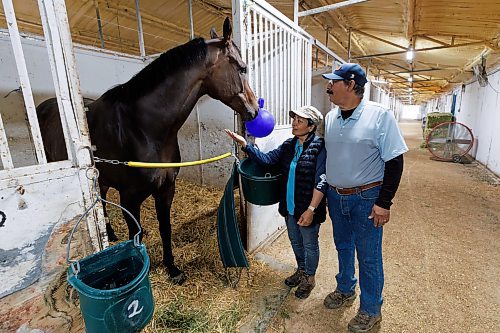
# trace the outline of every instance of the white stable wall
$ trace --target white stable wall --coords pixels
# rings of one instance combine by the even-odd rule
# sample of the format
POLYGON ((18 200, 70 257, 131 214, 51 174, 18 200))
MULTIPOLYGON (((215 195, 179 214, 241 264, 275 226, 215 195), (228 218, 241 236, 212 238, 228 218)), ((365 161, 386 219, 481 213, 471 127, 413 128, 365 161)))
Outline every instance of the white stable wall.
MULTIPOLYGON (((142 59, 115 55, 77 47, 75 53, 80 79, 82 96, 92 98, 97 98, 108 89, 118 84, 126 81, 145 66, 142 59)), ((45 43, 41 38, 31 37, 24 37, 22 41, 30 81, 36 106, 49 97, 56 97, 45 43)), ((20 86, 18 76, 8 35, 0 32, 0 78, 0 93, 2 97, 20 86)), ((23 112, 19 111, 24 109, 21 93, 12 93, 6 98, 0 99, 0 109, 5 122, 14 121, 24 121, 23 112)))
POLYGON ((403 105, 403 110, 401 115, 401 119, 410 120, 420 120, 422 117, 421 111, 421 107, 418 105, 405 105, 404 107, 403 105))
POLYGON ((500 133, 499 129, 500 119, 500 67, 488 75, 489 85, 481 88, 476 80, 458 87, 449 93, 441 96, 428 102, 426 106, 426 112, 451 112, 451 103, 453 94, 457 95, 455 111, 456 121, 463 123, 471 128, 475 139, 475 143, 471 153, 474 158, 496 174, 500 176, 500 133))
POLYGON ((404 104, 394 97, 394 94, 390 94, 383 89, 377 85, 372 83, 369 81, 365 86, 365 98, 369 97, 369 100, 375 102, 379 103, 383 105, 388 109, 392 110, 393 114, 397 121, 401 120, 404 108, 404 104))

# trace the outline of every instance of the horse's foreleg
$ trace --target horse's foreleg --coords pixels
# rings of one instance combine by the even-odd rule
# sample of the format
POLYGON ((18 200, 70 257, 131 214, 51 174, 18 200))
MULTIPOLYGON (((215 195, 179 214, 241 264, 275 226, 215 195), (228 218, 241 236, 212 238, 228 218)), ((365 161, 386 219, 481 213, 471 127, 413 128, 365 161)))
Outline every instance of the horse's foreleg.
MULTIPOLYGON (((134 193, 129 193, 121 190, 120 195, 120 205, 131 213, 139 224, 140 226, 140 207, 145 198, 144 196, 140 196, 134 193)), ((129 239, 133 239, 133 238, 139 231, 139 227, 129 214, 122 210, 123 215, 127 224, 129 233, 129 239)), ((143 232, 141 230, 140 237, 141 242, 142 240, 143 232)))
POLYGON ((153 194, 155 201, 155 206, 159 224, 159 228, 162 239, 164 256, 163 263, 167 267, 170 277, 175 284, 182 284, 186 278, 184 273, 175 266, 172 250, 172 230, 170 220, 170 212, 175 190, 175 181, 173 182, 165 182, 161 188, 157 192, 153 194))
MULTIPOLYGON (((106 227, 106 231, 108 238, 110 242, 118 241, 118 238, 115 233, 109 221, 108 214, 107 216, 106 203, 102 202, 104 217, 105 215, 106 227)), ((99 185, 100 190, 100 194, 103 199, 106 200, 107 193, 109 189, 109 187, 99 185)))

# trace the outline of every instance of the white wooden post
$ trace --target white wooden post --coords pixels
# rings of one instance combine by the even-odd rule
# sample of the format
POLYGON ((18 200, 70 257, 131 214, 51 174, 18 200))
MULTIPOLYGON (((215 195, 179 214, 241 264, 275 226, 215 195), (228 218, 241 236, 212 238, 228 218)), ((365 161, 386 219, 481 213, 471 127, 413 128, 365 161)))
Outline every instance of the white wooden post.
MULTIPOLYGON (((93 193, 91 181, 87 180, 86 170, 92 163, 89 152, 91 144, 84 109, 83 99, 81 95, 79 81, 65 4, 64 0, 38 0, 40 11, 44 26, 48 27, 47 35, 50 39, 46 40, 51 61, 55 68, 53 72, 54 82, 58 82, 57 98, 61 107, 60 112, 64 112, 68 128, 68 132, 73 150, 73 164, 80 169, 79 176, 84 201, 86 206, 94 199, 97 193, 93 193)), ((104 216, 101 207, 95 209, 93 213, 87 220, 87 225, 94 249, 98 250, 107 246, 107 242, 101 236, 105 229, 104 224, 104 216)))
POLYGON ((2 0, 9 33, 11 40, 16 65, 20 80, 21 88, 29 122, 37 159, 39 164, 46 164, 47 162, 44 149, 37 117, 36 114, 36 109, 32 93, 31 86, 26 65, 16 18, 12 0, 2 0))

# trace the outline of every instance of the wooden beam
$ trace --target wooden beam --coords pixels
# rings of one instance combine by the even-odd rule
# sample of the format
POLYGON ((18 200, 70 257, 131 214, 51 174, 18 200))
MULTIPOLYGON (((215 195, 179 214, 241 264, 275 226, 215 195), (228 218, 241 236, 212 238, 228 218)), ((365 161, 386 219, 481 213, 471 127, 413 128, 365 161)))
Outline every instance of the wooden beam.
POLYGON ((407 50, 407 47, 402 46, 392 42, 386 40, 376 36, 370 34, 357 29, 352 29, 352 33, 353 32, 369 37, 382 42, 398 48, 405 50, 407 50))
POLYGON ((450 77, 450 81, 452 81, 469 70, 475 65, 481 61, 483 57, 487 57, 492 51, 491 49, 487 48, 485 48, 482 52, 465 65, 461 70, 457 71, 457 73, 451 76, 450 77))
MULTIPOLYGON (((429 51, 446 49, 453 48, 469 46, 482 44, 486 44, 492 42, 489 40, 482 40, 484 41, 472 42, 468 43, 458 44, 447 46, 432 47, 428 48, 419 49, 415 49, 414 52, 424 52, 429 51)), ((406 53, 406 51, 394 51, 396 52, 391 52, 383 53, 368 55, 354 57, 352 58, 358 60, 363 59, 367 59, 375 57, 382 57, 406 53)))
MULTIPOLYGON (((130 40, 116 37, 108 35, 104 35, 104 40, 109 49, 111 48, 117 50, 121 48, 126 50, 131 51, 140 55, 140 49, 135 40, 130 40)), ((86 43, 81 44, 87 44, 97 42, 97 38, 94 31, 80 30, 72 33, 72 37, 75 42, 80 42, 85 41, 86 43)), ((154 47, 148 46, 148 51, 153 53, 164 52, 165 50, 154 47)))
POLYGON ((391 81, 391 83, 415 83, 426 82, 443 81, 447 81, 447 79, 441 78, 435 78, 437 79, 427 80, 429 79, 421 80, 415 80, 411 82, 407 81, 409 80, 401 81, 391 81))
MULTIPOLYGON (((190 32, 188 28, 185 28, 175 24, 171 23, 152 15, 143 12, 141 15, 143 23, 146 23, 150 25, 158 28, 165 29, 183 36, 189 36, 190 32)), ((125 16, 135 21, 136 19, 136 12, 135 8, 130 7, 114 3, 108 0, 106 8, 120 12, 120 14, 125 16)))
POLYGON ((195 3, 200 7, 202 7, 205 11, 209 12, 209 13, 219 17, 224 18, 232 15, 231 8, 225 7, 220 6, 205 0, 194 0, 194 4, 195 3))
POLYGON ((313 15, 327 11, 335 10, 336 9, 347 6, 363 2, 370 1, 368 0, 348 0, 346 1, 345 1, 316 8, 308 10, 301 12, 298 13, 298 17, 308 16, 309 15, 313 15))
MULTIPOLYGON (((415 35, 418 36, 420 38, 425 39, 440 45, 445 46, 450 46, 450 44, 446 43, 436 39, 428 36, 426 35, 415 35)), ((451 44, 452 46, 453 44, 453 43, 451 44)))
MULTIPOLYGON (((328 11, 327 13, 339 26, 346 34, 348 34, 348 30, 351 26, 351 25, 344 15, 342 14, 340 10, 335 10, 337 11, 328 11)), ((366 53, 365 49, 362 44, 358 39, 356 36, 352 36, 352 40, 351 41, 359 50, 364 56, 366 53)), ((327 5, 327 2, 324 0, 319 0, 320 4, 327 5)), ((352 46, 351 44, 351 48, 352 50, 352 46)))
POLYGON ((416 4, 416 0, 407 0, 407 15, 408 15, 406 23, 405 31, 407 40, 410 41, 413 39, 415 31, 415 18, 416 4))
POLYGON ((435 68, 427 68, 427 69, 409 70, 402 71, 396 72, 390 72, 393 74, 409 74, 423 72, 440 71, 445 70, 447 69, 435 68))
MULTIPOLYGON (((328 29, 329 27, 324 28, 324 22, 320 21, 318 17, 312 16, 309 18, 311 19, 318 24, 318 26, 322 27, 323 29, 328 30, 326 34, 327 37, 332 37, 333 41, 337 44, 344 50, 347 52, 347 48, 341 43, 340 38, 340 37, 333 33, 332 32, 332 31, 328 29)), ((307 7, 308 5, 304 2, 299 5, 303 8, 309 8, 307 7)), ((325 39, 325 44, 329 44, 326 41, 325 39)))

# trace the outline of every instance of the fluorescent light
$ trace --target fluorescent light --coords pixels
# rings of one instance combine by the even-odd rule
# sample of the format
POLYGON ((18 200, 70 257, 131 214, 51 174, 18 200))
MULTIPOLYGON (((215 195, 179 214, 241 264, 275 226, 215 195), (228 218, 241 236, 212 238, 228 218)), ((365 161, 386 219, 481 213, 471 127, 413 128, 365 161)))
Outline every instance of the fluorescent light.
POLYGON ((410 75, 408 79, 408 82, 413 82, 413 77, 410 75))
POLYGON ((389 82, 381 80, 372 80, 369 82, 383 84, 388 84, 389 82))
POLYGON ((411 88, 410 86, 409 91, 412 92, 413 90, 412 86, 411 88))
POLYGON ((415 56, 415 54, 414 50, 410 47, 406 53, 406 60, 411 63, 413 60, 415 56))

